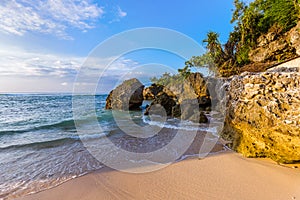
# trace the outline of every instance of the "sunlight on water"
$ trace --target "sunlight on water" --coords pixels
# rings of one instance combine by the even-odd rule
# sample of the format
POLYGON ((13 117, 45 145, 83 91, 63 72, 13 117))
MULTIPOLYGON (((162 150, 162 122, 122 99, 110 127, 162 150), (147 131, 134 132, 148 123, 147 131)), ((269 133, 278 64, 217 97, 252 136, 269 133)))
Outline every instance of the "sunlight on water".
MULTIPOLYGON (((178 130, 195 131, 205 131, 213 134, 215 131, 214 127, 202 126, 188 122, 182 122, 180 126, 178 124, 179 121, 175 119, 169 119, 163 123, 159 121, 154 121, 143 115, 143 111, 130 112, 130 116, 134 123, 141 127, 151 125, 160 129, 164 128, 161 134, 154 135, 153 137, 137 139, 122 132, 115 123, 111 111, 104 110, 106 95, 97 95, 95 105, 98 122, 101 127, 103 132, 99 132, 93 123, 90 119, 92 113, 88 113, 84 107, 79 108, 82 114, 81 121, 85 130, 82 136, 77 134, 75 125, 72 116, 72 96, 68 95, 0 95, 0 101, 0 172, 0 199, 5 199, 43 190, 54 186, 76 177, 80 176, 92 171, 102 168, 104 165, 94 158, 87 150, 82 141, 88 141, 92 151, 99 152, 105 156, 106 152, 100 151, 105 149, 105 143, 101 143, 101 138, 105 136, 109 136, 110 140, 117 146, 128 151, 143 152, 150 152, 158 149, 168 144, 175 135, 178 130)), ((79 96, 81 102, 86 100, 86 96, 79 96)), ((139 136, 148 132, 141 133, 132 133, 139 136)), ((143 107, 144 107, 150 102, 144 102, 143 107)), ((119 116, 124 115, 120 111, 119 116)), ((126 116, 123 123, 126 124, 126 116)), ((147 130, 150 133, 152 129, 147 130)))

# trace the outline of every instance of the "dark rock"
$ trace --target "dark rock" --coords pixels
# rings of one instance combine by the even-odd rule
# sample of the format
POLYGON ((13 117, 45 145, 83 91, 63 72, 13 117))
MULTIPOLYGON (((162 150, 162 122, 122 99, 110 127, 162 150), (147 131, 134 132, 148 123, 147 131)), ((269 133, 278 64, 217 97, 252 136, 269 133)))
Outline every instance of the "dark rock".
POLYGON ((205 112, 199 112, 195 113, 192 115, 187 119, 185 119, 193 122, 196 123, 208 123, 208 119, 204 113, 205 112))
POLYGON ((182 106, 183 104, 181 119, 186 120, 193 121, 191 122, 198 123, 207 123, 208 121, 208 119, 204 113, 205 112, 203 112, 199 110, 199 106, 197 101, 185 101, 187 102, 183 102, 182 106))
POLYGON ((201 73, 191 73, 185 80, 179 79, 165 86, 158 85, 154 84, 144 90, 143 94, 145 99, 154 99, 150 106, 145 110, 145 115, 160 113, 163 108, 166 114, 165 115, 183 119, 181 120, 189 120, 195 122, 200 122, 202 123, 207 122, 207 119, 203 112, 201 111, 210 110, 211 101, 207 85, 205 79, 201 73))
POLYGON ((172 114, 172 110, 173 108, 176 104, 176 102, 173 97, 169 96, 168 94, 164 92, 160 92, 155 98, 148 108, 146 110, 144 114, 147 115, 149 115, 151 109, 151 114, 158 114, 160 113, 162 108, 165 110, 167 116, 171 116, 172 114), (161 105, 162 107, 157 106, 157 105, 161 105))
POLYGON ((201 96, 199 97, 198 98, 198 103, 200 107, 206 107, 204 108, 211 106, 211 100, 209 96, 201 96))
POLYGON ((111 91, 106 100, 106 109, 123 110, 132 110, 139 109, 143 102, 143 93, 144 85, 138 80, 134 78, 125 81, 120 85, 118 87, 111 91))
POLYGON ((200 112, 200 116, 199 123, 208 123, 209 120, 208 119, 204 113, 205 112, 200 112))
POLYGON ((198 73, 191 73, 188 77, 183 80, 181 79, 176 80, 178 81, 173 81, 167 85, 164 85, 163 91, 169 95, 169 96, 173 96, 177 98, 177 103, 181 104, 182 101, 186 99, 196 99, 202 97, 208 97, 210 96, 206 83, 205 79, 202 74, 197 72, 198 73))
POLYGON ((143 93, 144 99, 147 100, 152 100, 156 98, 154 97, 158 95, 157 94, 163 91, 164 87, 165 86, 154 84, 152 84, 152 85, 146 88, 144 88, 143 93))
POLYGON ((181 115, 181 109, 180 104, 176 104, 172 109, 172 117, 179 118, 181 115))
MULTIPOLYGON (((181 108, 181 119, 186 120, 190 120, 191 116, 193 116, 195 114, 199 113, 199 107, 197 99, 187 99, 183 101, 180 106, 181 108)), ((196 120, 192 120, 190 121, 194 121, 196 120)))
POLYGON ((199 105, 197 99, 186 99, 180 104, 176 104, 172 109, 172 116, 177 118, 181 118, 183 120, 188 120, 197 123, 207 123, 208 121, 208 120, 204 113, 199 110, 199 105))

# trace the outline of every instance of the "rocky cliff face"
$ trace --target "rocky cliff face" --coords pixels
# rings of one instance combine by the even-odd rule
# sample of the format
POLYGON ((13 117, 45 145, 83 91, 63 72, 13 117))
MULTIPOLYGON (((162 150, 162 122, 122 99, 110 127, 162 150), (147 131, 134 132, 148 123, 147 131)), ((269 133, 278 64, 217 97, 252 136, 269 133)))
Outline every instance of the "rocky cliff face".
POLYGON ((261 73, 244 73, 239 76, 234 77, 230 85, 225 123, 225 127, 222 136, 223 138, 232 142, 231 147, 245 156, 250 157, 268 157, 278 162, 285 163, 292 163, 300 161, 300 72, 283 72, 279 69, 261 73))
POLYGON ((143 93, 144 85, 138 80, 134 78, 135 79, 130 79, 125 81, 120 85, 118 87, 111 91, 106 100, 106 109, 123 110, 130 110, 139 109, 143 102, 143 93))
POLYGON ((269 33, 258 38, 258 45, 256 49, 250 51, 249 56, 250 61, 257 63, 279 62, 293 57, 296 55, 300 56, 300 20, 296 27, 292 28, 291 30, 286 33, 282 35, 280 30, 278 30, 274 27, 269 33))
POLYGON ((297 56, 298 55, 300 55, 300 21, 299 21, 296 27, 292 28, 291 31, 288 32, 288 36, 289 40, 290 41, 292 46, 295 48, 297 56))

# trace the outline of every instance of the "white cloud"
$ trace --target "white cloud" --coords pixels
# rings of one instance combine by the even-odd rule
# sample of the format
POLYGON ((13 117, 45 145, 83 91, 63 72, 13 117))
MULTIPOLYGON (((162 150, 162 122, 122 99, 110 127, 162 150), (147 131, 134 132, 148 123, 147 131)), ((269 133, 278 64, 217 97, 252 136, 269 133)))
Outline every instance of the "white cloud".
MULTIPOLYGON (((58 91, 72 91, 73 85, 78 72, 81 68, 86 59, 85 57, 68 56, 33 52, 29 52, 23 49, 7 46, 0 48, 0 92, 6 91, 4 92, 37 91, 41 92, 58 91)), ((135 74, 133 72, 138 63, 132 60, 123 58, 116 59, 116 57, 111 57, 109 58, 89 58, 89 65, 85 67, 80 82, 76 85, 84 86, 82 91, 85 91, 85 87, 96 85, 100 74, 103 86, 101 88, 101 92, 107 92, 115 86, 116 81, 126 78, 126 79, 135 74), (106 66, 105 63, 109 63, 114 61, 110 66, 106 66), (105 72, 101 74, 103 70, 105 72)))
POLYGON ((122 11, 120 7, 118 7, 118 15, 121 19, 122 18, 127 16, 127 13, 123 11, 122 11))
POLYGON ((120 76, 125 73, 130 71, 139 64, 131 59, 126 59, 122 57, 117 59, 117 57, 101 58, 94 58, 92 57, 88 58, 88 64, 84 63, 86 59, 85 57, 66 56, 62 55, 49 54, 30 52, 17 48, 5 47, 0 49, 0 76, 10 76, 33 77, 41 77, 43 76, 60 78, 66 77, 70 77, 74 78, 79 70, 84 64, 84 68, 83 72, 86 74, 87 78, 98 76, 101 71, 105 71, 104 72, 103 76, 120 76), (106 66, 105 63, 110 63, 113 62, 110 66, 106 66))
POLYGON ((10 34, 23 35, 27 32, 37 32, 51 34, 58 36, 65 39, 72 39, 66 32, 67 28, 76 28, 85 31, 88 29, 93 28, 93 22, 99 18, 104 14, 103 8, 94 3, 90 0, 2 0, 0 3, 0 31, 10 34))
POLYGON ((69 84, 66 82, 61 83, 62 86, 67 86, 69 84))
POLYGON ((108 22, 110 23, 119 22, 121 19, 127 16, 127 12, 123 11, 119 6, 116 6, 114 9, 116 10, 115 15, 114 13, 113 19, 108 22))
POLYGON ((33 77, 37 77, 48 76, 61 77, 74 76, 80 67, 82 63, 84 58, 76 57, 70 57, 64 56, 66 57, 50 54, 46 54, 30 52, 20 49, 0 49, 0 76, 10 76, 33 77))

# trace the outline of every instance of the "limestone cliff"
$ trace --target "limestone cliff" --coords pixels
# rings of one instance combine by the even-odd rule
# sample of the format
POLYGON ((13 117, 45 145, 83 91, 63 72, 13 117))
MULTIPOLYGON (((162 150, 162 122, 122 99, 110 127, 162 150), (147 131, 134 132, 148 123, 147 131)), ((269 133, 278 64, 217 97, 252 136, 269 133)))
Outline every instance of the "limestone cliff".
POLYGON ((231 82, 228 99, 225 126, 222 136, 223 138, 232 142, 230 147, 248 157, 268 157, 280 163, 292 163, 300 161, 300 73, 296 70, 289 71, 278 67, 267 72, 259 73, 244 73, 238 76, 235 76, 231 82))

